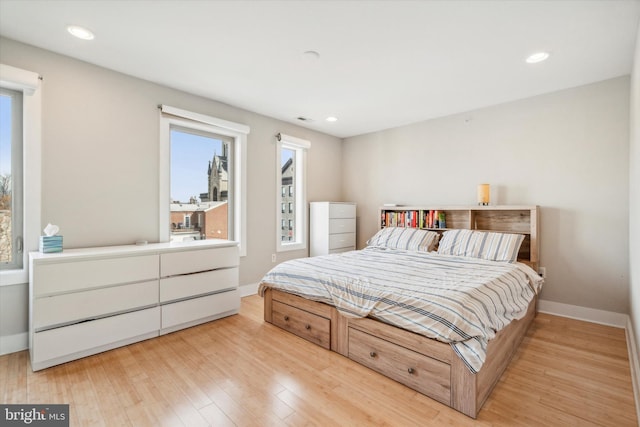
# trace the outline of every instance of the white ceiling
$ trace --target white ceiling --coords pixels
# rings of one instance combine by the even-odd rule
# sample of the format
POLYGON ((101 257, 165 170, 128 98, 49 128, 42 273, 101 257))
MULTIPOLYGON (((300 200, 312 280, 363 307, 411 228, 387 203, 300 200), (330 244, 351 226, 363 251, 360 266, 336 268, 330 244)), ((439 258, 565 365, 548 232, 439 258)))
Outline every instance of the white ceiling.
POLYGON ((640 11, 640 0, 428 1, 335 1, 91 0, 0 0, 0 35, 158 83, 340 137, 348 137, 630 74, 640 11), (72 38, 65 30, 71 24, 86 26, 96 34, 93 42, 72 38), (551 58, 535 66, 524 63, 525 56, 540 50, 550 50, 551 58), (313 49, 321 55, 318 61, 306 60, 302 53, 313 49), (332 124, 324 120, 331 114, 340 119, 332 124), (296 119, 299 115, 313 120, 306 123, 296 119))

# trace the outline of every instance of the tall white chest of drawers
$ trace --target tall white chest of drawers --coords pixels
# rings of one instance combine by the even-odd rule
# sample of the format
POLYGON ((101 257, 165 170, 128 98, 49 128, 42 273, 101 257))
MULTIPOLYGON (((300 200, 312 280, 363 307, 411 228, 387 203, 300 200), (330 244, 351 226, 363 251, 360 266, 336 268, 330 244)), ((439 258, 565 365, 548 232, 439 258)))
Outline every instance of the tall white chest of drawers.
POLYGON ((29 343, 32 368, 38 370, 69 361, 237 313, 240 305, 238 268, 239 258, 237 243, 224 240, 206 240, 186 243, 164 243, 141 246, 121 246, 67 250, 61 253, 45 254, 37 252, 30 253, 30 320, 29 343))
POLYGON ((356 246, 356 204, 344 202, 310 202, 310 256, 316 256, 355 250, 356 246))

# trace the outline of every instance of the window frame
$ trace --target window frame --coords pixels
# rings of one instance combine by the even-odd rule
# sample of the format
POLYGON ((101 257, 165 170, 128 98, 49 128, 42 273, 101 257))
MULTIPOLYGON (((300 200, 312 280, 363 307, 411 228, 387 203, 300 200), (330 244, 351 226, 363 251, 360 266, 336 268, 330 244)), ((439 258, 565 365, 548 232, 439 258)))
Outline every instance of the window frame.
POLYGON ((310 141, 280 133, 276 137, 276 240, 276 251, 281 252, 307 249, 308 221, 306 191, 307 183, 307 152, 311 145, 310 141), (290 240, 283 240, 281 227, 283 216, 282 208, 284 201, 281 190, 282 186, 282 150, 285 149, 295 151, 294 189, 295 195, 294 212, 295 210, 294 233, 294 238, 290 240))
POLYGON ((247 180, 247 136, 250 132, 250 127, 242 124, 165 105, 160 105, 160 133, 159 202, 159 242, 170 242, 170 132, 172 128, 182 128, 225 136, 233 139, 232 148, 232 162, 230 166, 232 176, 233 195, 232 200, 228 207, 229 215, 232 219, 230 231, 233 230, 232 238, 228 239, 239 243, 240 256, 246 256, 247 250, 247 240, 246 236, 247 224, 246 200, 247 196, 246 186, 247 180))
POLYGON ((23 240, 22 261, 22 268, 0 270, 0 287, 28 283, 28 252, 38 251, 41 225, 41 143, 42 110, 41 79, 37 73, 0 63, 0 87, 12 90, 21 91, 23 95, 22 103, 23 135, 22 151, 23 155, 23 194, 22 207, 23 211, 22 232, 23 240))

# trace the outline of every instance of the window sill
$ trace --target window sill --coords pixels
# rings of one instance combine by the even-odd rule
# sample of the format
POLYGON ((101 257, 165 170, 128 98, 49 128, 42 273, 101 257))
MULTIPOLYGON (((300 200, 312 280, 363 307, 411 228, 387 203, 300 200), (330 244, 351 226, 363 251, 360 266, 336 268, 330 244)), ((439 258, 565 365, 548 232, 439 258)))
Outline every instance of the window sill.
POLYGON ((293 243, 289 244, 284 244, 278 245, 277 249, 276 247, 276 252, 285 252, 301 250, 306 250, 307 248, 306 244, 304 243, 293 243))
POLYGON ((28 269, 24 268, 23 269, 7 270, 0 271, 0 287, 5 286, 9 286, 28 283, 28 269))

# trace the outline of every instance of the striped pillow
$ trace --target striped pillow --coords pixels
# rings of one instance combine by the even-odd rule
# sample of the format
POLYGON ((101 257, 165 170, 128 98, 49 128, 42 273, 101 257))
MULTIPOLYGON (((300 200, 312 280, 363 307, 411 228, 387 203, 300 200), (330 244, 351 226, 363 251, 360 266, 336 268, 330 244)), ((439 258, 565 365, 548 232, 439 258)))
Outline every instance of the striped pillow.
POLYGON ((451 230, 444 232, 438 248, 438 253, 452 255, 472 257, 497 261, 515 262, 521 245, 524 239, 524 235, 518 234, 513 234, 475 231, 463 229, 451 230))
POLYGON ((387 227, 380 230, 370 239, 366 242, 370 246, 374 246, 395 249, 401 249, 417 251, 432 251, 435 247, 439 236, 436 232, 414 228, 394 227, 387 227))

